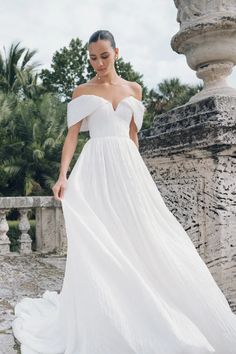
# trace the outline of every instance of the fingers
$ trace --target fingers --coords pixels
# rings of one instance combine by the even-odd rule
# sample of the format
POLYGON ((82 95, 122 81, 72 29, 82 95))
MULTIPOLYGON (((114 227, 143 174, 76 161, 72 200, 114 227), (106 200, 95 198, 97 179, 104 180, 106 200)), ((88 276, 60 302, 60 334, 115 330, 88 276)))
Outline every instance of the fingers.
POLYGON ((62 179, 64 180, 59 179, 52 188, 54 196, 55 199, 57 200, 61 200, 64 196, 64 192, 66 188, 67 182, 67 180, 62 179))
POLYGON ((59 198, 62 199, 64 195, 65 187, 61 186, 60 190, 59 191, 59 198))
POLYGON ((54 198, 57 200, 61 200, 61 191, 60 193, 61 188, 60 187, 55 185, 52 189, 54 194, 54 198))

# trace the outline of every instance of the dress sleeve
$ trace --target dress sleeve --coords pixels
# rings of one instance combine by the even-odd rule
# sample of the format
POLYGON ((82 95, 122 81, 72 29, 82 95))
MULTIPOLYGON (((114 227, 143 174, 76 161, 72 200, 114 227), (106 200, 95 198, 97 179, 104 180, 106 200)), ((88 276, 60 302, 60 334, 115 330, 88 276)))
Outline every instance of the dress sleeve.
POLYGON ((131 96, 131 99, 130 99, 126 101, 129 105, 133 112, 134 120, 137 127, 137 131, 139 132, 141 128, 143 123, 143 119, 144 113, 146 110, 146 108, 142 102, 136 99, 131 96))
POLYGON ((67 105, 67 124, 68 128, 69 128, 78 122, 82 120, 82 125, 81 123, 80 131, 87 131, 89 130, 87 117, 95 111, 101 102, 97 100, 92 96, 88 97, 88 95, 81 95, 71 100, 67 105))

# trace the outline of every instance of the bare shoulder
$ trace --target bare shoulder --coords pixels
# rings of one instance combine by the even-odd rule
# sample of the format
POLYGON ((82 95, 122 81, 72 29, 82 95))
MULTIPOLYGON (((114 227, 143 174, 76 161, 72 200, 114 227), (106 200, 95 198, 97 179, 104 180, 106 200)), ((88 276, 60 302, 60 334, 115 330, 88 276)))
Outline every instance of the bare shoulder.
POLYGON ((82 84, 81 84, 75 87, 72 94, 72 99, 73 99, 80 96, 84 94, 87 94, 88 90, 87 90, 89 85, 88 83, 84 83, 82 84))
MULTIPOLYGON (((79 85, 75 87, 73 91, 72 98, 73 99, 80 96, 84 94, 89 94, 92 92, 94 92, 94 86, 98 86, 93 82, 93 79, 85 83, 79 85), (92 86, 92 90, 91 92, 91 88, 92 86)), ((134 81, 130 81, 126 80, 123 79, 123 85, 127 86, 128 90, 129 91, 130 91, 133 96, 139 100, 142 100, 142 86, 138 83, 134 81)))
POLYGON ((134 95, 138 100, 142 100, 142 86, 138 83, 134 81, 129 81, 130 88, 132 89, 134 95))

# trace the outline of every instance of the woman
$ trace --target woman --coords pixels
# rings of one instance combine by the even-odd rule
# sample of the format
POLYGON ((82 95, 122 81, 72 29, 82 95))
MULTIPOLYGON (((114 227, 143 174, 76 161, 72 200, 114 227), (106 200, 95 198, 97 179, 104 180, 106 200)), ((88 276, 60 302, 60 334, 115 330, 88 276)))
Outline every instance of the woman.
POLYGON ((49 353, 78 354, 229 354, 236 354, 236 317, 231 310, 227 301, 184 229, 166 206, 139 152, 137 132, 141 129, 145 108, 141 101, 142 91, 139 84, 127 81, 118 76, 114 64, 119 52, 111 32, 102 30, 94 33, 90 38, 88 47, 91 65, 97 73, 90 81, 77 87, 68 106, 68 133, 63 147, 60 174, 53 188, 55 198, 61 200, 67 233, 67 258, 64 281, 60 294, 47 290, 40 299, 26 298, 16 305, 13 328, 16 338, 20 341, 23 354, 49 353), (79 132, 89 130, 90 138, 85 145, 67 180, 67 171, 76 147, 79 132))

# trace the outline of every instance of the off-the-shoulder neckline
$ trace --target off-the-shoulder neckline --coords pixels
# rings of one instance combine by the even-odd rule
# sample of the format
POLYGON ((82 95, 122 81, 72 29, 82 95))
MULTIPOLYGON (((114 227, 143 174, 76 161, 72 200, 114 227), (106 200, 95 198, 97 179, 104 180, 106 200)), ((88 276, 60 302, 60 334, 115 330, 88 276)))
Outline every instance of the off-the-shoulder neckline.
POLYGON ((101 96, 92 94, 83 94, 81 95, 76 97, 69 102, 71 102, 75 100, 80 98, 81 97, 90 96, 99 98, 105 101, 110 104, 113 109, 114 112, 116 112, 121 102, 125 101, 127 99, 132 98, 138 102, 138 103, 143 105, 144 106, 141 100, 139 100, 135 97, 133 95, 129 95, 120 100, 119 103, 118 103, 116 108, 114 108, 112 102, 101 96))

